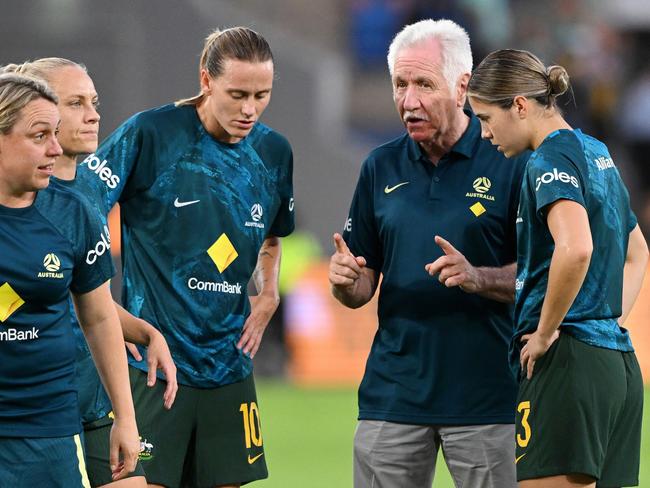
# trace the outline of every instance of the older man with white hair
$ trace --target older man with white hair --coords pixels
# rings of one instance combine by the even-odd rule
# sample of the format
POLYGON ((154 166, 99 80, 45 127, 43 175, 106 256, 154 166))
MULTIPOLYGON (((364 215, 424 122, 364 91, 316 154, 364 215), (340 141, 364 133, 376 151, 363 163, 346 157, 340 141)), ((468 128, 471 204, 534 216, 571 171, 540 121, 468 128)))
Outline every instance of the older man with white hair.
POLYGON ((430 488, 440 446, 457 487, 515 487, 515 411, 516 381, 508 366, 508 347, 513 328, 511 305, 515 291, 516 222, 519 188, 527 155, 509 161, 481 135, 480 123, 472 113, 464 109, 472 59, 468 34, 451 20, 425 20, 404 28, 394 39, 387 54, 395 104, 407 133, 373 150, 364 162, 343 236, 334 234, 335 252, 330 261, 329 277, 334 296, 347 307, 358 308, 371 300, 382 276, 379 300, 378 327, 359 392, 359 422, 354 441, 354 487, 430 488))

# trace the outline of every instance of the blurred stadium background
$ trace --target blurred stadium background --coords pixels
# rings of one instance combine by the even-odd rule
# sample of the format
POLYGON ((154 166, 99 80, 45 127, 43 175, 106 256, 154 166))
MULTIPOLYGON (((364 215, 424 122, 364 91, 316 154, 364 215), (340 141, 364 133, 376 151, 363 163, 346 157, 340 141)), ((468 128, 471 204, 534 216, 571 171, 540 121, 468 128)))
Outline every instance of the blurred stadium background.
MULTIPOLYGON (((647 237, 650 231, 650 0, 550 0, 543 2, 520 0, 271 0, 108 0, 2 0, 2 28, 0 32, 0 65, 46 56, 63 56, 86 64, 101 98, 101 139, 107 135, 125 118, 138 111, 194 94, 198 90, 197 65, 204 37, 214 28, 245 24, 261 32, 270 42, 277 62, 273 100, 262 120, 287 136, 293 145, 295 160, 294 182, 298 225, 296 234, 284 241, 282 283, 283 305, 268 330, 260 353, 255 361, 270 479, 256 484, 262 487, 345 487, 351 485, 351 448, 356 416, 356 389, 376 326, 375 303, 354 312, 341 307, 329 295, 326 273, 332 233, 342 228, 361 163, 368 149, 402 132, 394 111, 384 56, 392 36, 406 23, 429 17, 454 19, 469 31, 477 64, 490 50, 507 47, 530 49, 548 63, 565 65, 572 78, 575 101, 562 106, 571 123, 607 142, 631 192, 632 204, 647 237)), ((628 322, 646 379, 650 383, 650 281, 648 277, 641 298, 628 322)), ((646 414, 641 486, 650 487, 650 423, 646 414)), ((454 486, 444 468, 433 487, 454 486)), ((113 217, 113 243, 118 243, 117 213, 113 217)))

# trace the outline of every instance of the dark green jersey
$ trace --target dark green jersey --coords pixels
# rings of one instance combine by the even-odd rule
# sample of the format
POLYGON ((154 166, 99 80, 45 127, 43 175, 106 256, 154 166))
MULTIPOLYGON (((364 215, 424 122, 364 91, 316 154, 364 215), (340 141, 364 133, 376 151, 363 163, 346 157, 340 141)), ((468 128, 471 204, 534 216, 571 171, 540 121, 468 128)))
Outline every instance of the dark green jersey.
MULTIPOLYGON (((168 105, 134 115, 122 125, 101 144, 96 154, 90 155, 79 168, 78 177, 94 179, 94 184, 104 186, 107 209, 119 200, 121 211, 123 248, 123 303, 130 312, 156 326, 166 338, 177 366, 179 383, 199 387, 213 387, 240 381, 252 371, 252 361, 236 348, 244 322, 251 311, 246 288, 257 262, 258 252, 266 236, 285 236, 293 230, 292 151, 285 138, 262 124, 256 124, 248 137, 236 144, 221 143, 208 134, 200 122, 195 107, 168 105)), ((132 361, 134 367, 144 369, 147 363, 132 361)))
POLYGON ((472 115, 468 129, 448 153, 434 166, 411 139, 405 135, 374 150, 364 163, 353 200, 344 236, 354 254, 366 258, 368 267, 382 274, 379 296, 379 323, 359 392, 360 418, 420 424, 472 424, 513 423, 516 384, 508 368, 508 346, 513 332, 512 307, 456 288, 447 288, 425 272, 424 266, 443 254, 433 240, 437 234, 451 242, 475 266, 499 267, 515 262, 515 217, 525 158, 508 160, 480 136, 480 123, 472 115))
POLYGON ((79 415, 75 377, 75 341, 71 327, 69 291, 80 294, 94 290, 112 277, 113 268, 108 245, 108 231, 86 204, 73 193, 52 186, 38 192, 34 205, 24 208, 9 208, 0 206, 0 319, 0 437, 63 437, 79 432, 79 415))
POLYGON ((549 135, 529 159, 522 185, 520 205, 517 222, 518 236, 518 274, 516 284, 516 317, 517 329, 512 348, 512 362, 514 367, 519 357, 519 336, 537 329, 548 281, 548 273, 555 244, 546 223, 546 212, 549 205, 562 199, 575 201, 586 208, 593 242, 593 252, 585 281, 561 325, 563 331, 582 341, 595 346, 624 351, 633 350, 627 331, 619 327, 617 320, 622 311, 623 272, 629 235, 638 222, 630 209, 628 193, 606 146, 601 142, 577 130, 559 130, 549 135))

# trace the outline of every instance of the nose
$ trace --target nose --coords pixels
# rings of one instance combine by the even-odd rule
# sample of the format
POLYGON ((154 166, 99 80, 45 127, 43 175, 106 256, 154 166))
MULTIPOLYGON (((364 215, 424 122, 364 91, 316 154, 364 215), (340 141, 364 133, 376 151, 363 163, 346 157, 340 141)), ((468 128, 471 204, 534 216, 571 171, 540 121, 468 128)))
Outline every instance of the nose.
POLYGON ((493 136, 490 130, 486 127, 482 127, 481 134, 482 138, 489 140, 492 139, 493 136))
POLYGON ((408 86, 405 91, 404 96, 403 106, 405 110, 410 111, 414 110, 420 107, 420 101, 416 91, 415 87, 411 86, 408 86))
POLYGON ((256 110, 254 101, 247 99, 242 104, 241 111, 242 115, 246 117, 247 118, 252 118, 255 114, 256 110))
POLYGON ((59 143, 57 138, 53 136, 50 138, 50 142, 45 150, 47 150, 46 155, 51 158, 56 158, 62 155, 63 151, 61 146, 59 143))
POLYGON ((95 106, 96 105, 90 104, 86 111, 85 116, 86 122, 91 123, 98 123, 100 119, 100 116, 95 106))

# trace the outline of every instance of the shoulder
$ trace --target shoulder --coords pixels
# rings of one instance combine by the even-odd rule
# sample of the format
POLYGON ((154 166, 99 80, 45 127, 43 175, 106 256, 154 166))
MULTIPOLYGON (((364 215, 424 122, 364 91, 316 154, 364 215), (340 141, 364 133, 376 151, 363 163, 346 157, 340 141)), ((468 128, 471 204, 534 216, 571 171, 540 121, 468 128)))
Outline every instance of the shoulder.
POLYGON ((101 219, 99 213, 90 203, 88 199, 74 190, 55 184, 51 184, 46 189, 39 191, 35 204, 40 214, 69 239, 76 240, 78 236, 82 236, 89 225, 101 226, 101 219))
POLYGON ((409 148, 411 144, 408 134, 404 134, 383 144, 375 148, 369 153, 364 162, 362 168, 375 171, 388 164, 393 165, 398 161, 402 159, 409 158, 409 148))
POLYGON ((292 153, 292 148, 287 138, 275 130, 264 124, 257 122, 245 140, 255 149, 269 149, 273 151, 284 153, 292 153))
POLYGON ((584 142, 583 135, 570 130, 561 130, 550 134, 544 142, 539 147, 535 152, 537 162, 541 160, 551 161, 560 159, 570 160, 575 163, 577 163, 584 159, 584 142))
POLYGON ((139 112, 130 117, 124 124, 139 128, 144 131, 160 131, 171 127, 182 128, 183 124, 188 124, 192 125, 192 121, 196 118, 195 110, 194 106, 176 106, 173 104, 169 104, 139 112))

